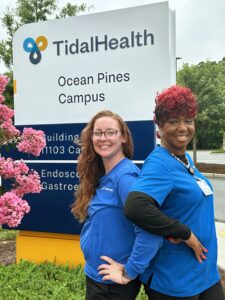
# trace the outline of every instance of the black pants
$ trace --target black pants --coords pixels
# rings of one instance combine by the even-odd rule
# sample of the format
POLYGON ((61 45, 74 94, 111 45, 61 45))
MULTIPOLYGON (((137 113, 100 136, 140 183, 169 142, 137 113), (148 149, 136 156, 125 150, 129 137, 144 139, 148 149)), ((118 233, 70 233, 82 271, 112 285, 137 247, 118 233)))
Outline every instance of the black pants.
POLYGON ((86 295, 85 300, 135 300, 135 299, 138 294, 140 289, 141 283, 138 278, 132 281, 126 285, 114 284, 106 284, 97 282, 86 276, 86 295))
POLYGON ((155 291, 150 288, 149 289, 149 285, 145 285, 145 291, 149 298, 149 300, 225 300, 225 298, 221 284, 220 280, 219 282, 214 285, 208 289, 197 295, 189 297, 180 297, 168 296, 159 292, 155 291))

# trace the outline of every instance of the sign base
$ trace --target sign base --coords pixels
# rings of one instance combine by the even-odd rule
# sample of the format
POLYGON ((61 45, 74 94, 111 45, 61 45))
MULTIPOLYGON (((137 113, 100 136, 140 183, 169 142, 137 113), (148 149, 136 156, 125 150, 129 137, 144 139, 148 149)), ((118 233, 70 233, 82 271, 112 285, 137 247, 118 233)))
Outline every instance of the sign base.
POLYGON ((63 265, 76 266, 80 264, 84 265, 85 261, 80 247, 80 240, 79 235, 64 234, 52 233, 38 232, 24 231, 20 231, 20 232, 16 239, 16 262, 18 263, 22 260, 33 261, 31 262, 40 263, 48 261, 59 265, 63 265))

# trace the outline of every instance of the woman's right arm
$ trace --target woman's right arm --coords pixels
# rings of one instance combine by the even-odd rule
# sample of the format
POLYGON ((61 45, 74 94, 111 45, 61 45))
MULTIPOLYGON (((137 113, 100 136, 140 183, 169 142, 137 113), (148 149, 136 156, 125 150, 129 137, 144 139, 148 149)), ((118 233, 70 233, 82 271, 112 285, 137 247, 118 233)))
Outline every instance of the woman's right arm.
POLYGON ((159 209, 159 205, 157 203, 153 198, 146 194, 141 192, 130 192, 127 199, 124 207, 124 211, 127 218, 128 218, 134 223, 138 226, 147 231, 154 234, 162 236, 166 238, 174 238, 174 239, 178 238, 186 240, 191 236, 191 230, 185 225, 181 223, 177 220, 171 218, 166 215, 159 209))
POLYGON ((175 219, 172 218, 166 215, 159 209, 159 205, 157 203, 153 198, 146 194, 141 192, 136 192, 134 191, 129 193, 129 194, 124 207, 124 212, 127 218, 131 220, 135 224, 146 231, 154 234, 162 236, 169 239, 173 243, 178 243, 184 241, 188 246, 192 248, 198 261, 202 263, 202 259, 206 258, 204 254, 207 251, 201 244, 189 227, 175 219))

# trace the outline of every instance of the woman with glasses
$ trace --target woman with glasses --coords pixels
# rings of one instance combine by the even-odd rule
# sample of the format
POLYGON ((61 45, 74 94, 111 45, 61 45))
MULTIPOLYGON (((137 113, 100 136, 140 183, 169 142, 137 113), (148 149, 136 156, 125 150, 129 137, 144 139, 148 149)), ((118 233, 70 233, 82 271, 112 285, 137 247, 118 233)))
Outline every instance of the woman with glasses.
POLYGON ((80 178, 80 183, 72 209, 73 214, 81 221, 85 221, 80 238, 81 246, 86 262, 85 266, 86 280, 86 300, 101 300, 105 299, 118 300, 131 300, 136 298, 140 288, 140 283, 137 277, 150 263, 152 258, 156 253, 162 242, 161 238, 148 233, 135 226, 124 217, 123 208, 125 201, 133 183, 139 174, 139 168, 132 163, 130 159, 133 153, 133 144, 131 135, 126 123, 122 120, 120 116, 109 111, 101 111, 91 119, 82 132, 80 139, 81 153, 78 159, 78 164, 77 168, 80 178), (117 283, 114 282, 114 268, 117 283), (118 281, 118 272, 120 276, 118 281))

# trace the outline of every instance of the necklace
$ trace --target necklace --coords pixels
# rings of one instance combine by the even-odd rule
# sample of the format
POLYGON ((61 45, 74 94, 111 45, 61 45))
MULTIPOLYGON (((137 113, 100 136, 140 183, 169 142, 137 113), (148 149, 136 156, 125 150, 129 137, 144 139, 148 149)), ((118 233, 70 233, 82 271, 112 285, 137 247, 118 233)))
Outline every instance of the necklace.
POLYGON ((188 171, 191 175, 194 175, 194 170, 190 165, 190 164, 187 159, 185 155, 185 159, 186 159, 188 163, 187 164, 182 160, 174 154, 171 152, 170 153, 172 157, 173 157, 183 165, 188 171))

